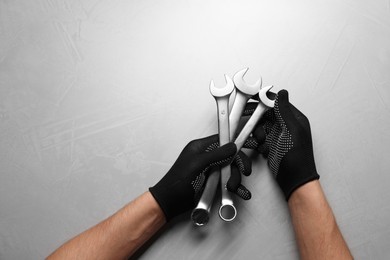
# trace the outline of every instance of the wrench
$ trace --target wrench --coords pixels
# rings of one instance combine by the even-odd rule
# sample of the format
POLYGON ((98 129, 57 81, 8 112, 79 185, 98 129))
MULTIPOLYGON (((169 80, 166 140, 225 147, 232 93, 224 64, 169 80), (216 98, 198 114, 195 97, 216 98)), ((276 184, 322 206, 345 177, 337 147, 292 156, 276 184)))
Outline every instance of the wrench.
MULTIPOLYGON (((248 68, 244 68, 246 69, 241 70, 234 75, 234 82, 236 86, 236 94, 233 106, 230 113, 229 120, 229 141, 232 141, 239 124, 240 119, 243 111, 249 98, 259 92, 261 85, 261 77, 255 84, 251 85, 247 84, 243 79, 244 76, 248 70, 248 68)), ((226 187, 226 185, 231 175, 231 166, 227 165, 221 169, 221 180, 222 198, 221 205, 219 209, 219 217, 225 221, 232 221, 236 217, 237 213, 236 209, 233 204, 233 201, 229 192, 226 187)))
POLYGON ((236 87, 236 95, 232 109, 230 113, 229 121, 230 123, 230 141, 233 140, 239 124, 240 119, 245 108, 246 104, 250 97, 258 93, 261 87, 262 82, 261 78, 257 80, 254 84, 250 85, 245 82, 243 78, 247 72, 249 68, 246 68, 239 71, 234 75, 233 80, 236 87))
MULTIPOLYGON (((219 135, 219 140, 220 146, 224 145, 230 141, 229 112, 229 96, 223 96, 224 92, 220 89, 215 87, 213 81, 212 81, 210 85, 210 90, 211 94, 215 97, 217 104, 218 115, 219 135)), ((230 193, 226 189, 225 185, 231 174, 231 170, 230 165, 226 165, 228 166, 221 167, 220 171, 221 189, 222 195, 221 206, 219 210, 219 214, 221 218, 225 221, 232 221, 236 217, 237 211, 234 205, 233 200, 230 193)), ((234 89, 234 85, 233 81, 229 78, 228 82, 230 94, 234 89)), ((228 78, 225 74, 226 80, 228 78)))
MULTIPOLYGON (((226 85, 222 88, 216 88, 213 81, 210 82, 210 91, 216 100, 217 106, 218 117, 219 139, 220 146, 221 146, 229 142, 229 98, 234 89, 234 84, 231 78, 225 75, 226 85)), ((195 225, 202 226, 208 223, 210 210, 215 194, 219 181, 221 174, 220 169, 211 172, 207 180, 206 185, 199 201, 197 205, 192 212, 191 217, 195 225)), ((232 205, 235 211, 233 204, 232 205)))
MULTIPOLYGON (((215 193, 218 184, 218 180, 221 175, 217 170, 209 175, 205 188, 197 206, 193 211, 191 217, 194 223, 199 226, 204 225, 208 223, 210 210, 215 193)), ((242 148, 244 143, 250 134, 267 107, 274 107, 274 101, 269 99, 266 94, 273 86, 269 86, 261 89, 259 95, 261 101, 252 116, 242 130, 235 142, 238 151, 242 148), (265 106, 261 104, 262 101, 265 105, 265 106)), ((235 74, 236 87, 238 85, 248 93, 246 96, 242 90, 240 99, 245 100, 244 105, 232 105, 236 107, 235 111, 241 111, 235 113, 239 115, 238 119, 233 119, 233 123, 237 122, 236 129, 247 100, 253 95, 247 90, 244 89, 249 87, 243 80, 243 77, 248 69, 245 69, 235 74)), ((226 195, 219 212, 219 214, 222 219, 226 221, 232 221, 235 217, 237 212, 234 206, 229 194, 224 185, 222 185, 222 192, 227 193, 227 198, 226 195)), ((258 88, 260 88, 259 80, 252 86, 254 92, 254 85, 258 88)), ((227 85, 229 85, 229 79, 225 74, 227 85)), ((210 84, 210 91, 214 84, 212 81, 210 84)), ((230 165, 228 174, 227 179, 230 177, 230 165)), ((229 122, 233 116, 230 113, 229 122)), ((239 93, 237 87, 235 92, 239 93)), ((239 100, 239 104, 243 104, 239 100)), ((230 124, 230 130, 232 129, 230 124)), ((224 199, 224 193, 222 197, 224 199)))
POLYGON ((243 146, 245 142, 248 138, 261 117, 268 108, 274 107, 275 100, 273 100, 269 99, 266 93, 274 86, 268 86, 260 89, 259 93, 259 97, 260 101, 257 106, 255 110, 243 128, 234 142, 235 143, 237 147, 237 151, 239 151, 243 146))
MULTIPOLYGON (((234 143, 236 144, 237 150, 237 154, 243 146, 245 142, 264 113, 268 108, 274 106, 274 100, 269 99, 266 94, 273 86, 269 86, 260 89, 259 94, 260 101, 257 106, 254 112, 241 131, 234 143)), ((226 184, 231 174, 231 169, 230 164, 226 166, 221 168, 221 175, 222 197, 222 205, 220 206, 219 213, 220 217, 225 221, 233 221, 237 214, 237 211, 233 204, 230 194, 226 187, 226 184)))

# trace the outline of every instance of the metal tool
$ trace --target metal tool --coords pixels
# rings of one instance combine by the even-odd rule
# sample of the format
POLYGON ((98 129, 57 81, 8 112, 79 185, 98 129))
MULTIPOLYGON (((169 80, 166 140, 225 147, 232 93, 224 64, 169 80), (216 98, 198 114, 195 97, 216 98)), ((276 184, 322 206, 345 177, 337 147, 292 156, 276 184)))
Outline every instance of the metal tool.
MULTIPOLYGON (((240 119, 245 108, 247 102, 249 98, 259 92, 261 85, 261 77, 257 82, 252 85, 247 84, 243 79, 244 76, 248 70, 248 68, 244 68, 246 69, 241 70, 234 75, 234 81, 236 88, 236 94, 229 118, 229 141, 232 141, 234 137, 240 121, 240 119)), ((231 166, 227 165, 221 169, 221 186, 222 194, 221 205, 219 209, 219 217, 225 221, 233 221, 237 214, 237 211, 232 200, 231 195, 227 189, 226 185, 231 175, 231 166)))
POLYGON ((262 84, 262 78, 258 79, 255 83, 251 85, 246 83, 243 78, 247 72, 249 68, 245 68, 237 72, 233 77, 233 81, 235 85, 236 89, 236 94, 233 106, 229 116, 230 130, 230 141, 233 141, 236 132, 239 124, 240 119, 245 108, 246 104, 250 97, 251 97, 259 92, 262 84))
MULTIPOLYGON (((267 109, 274 106, 274 100, 269 99, 266 93, 274 86, 269 86, 260 89, 259 94, 260 101, 254 112, 241 131, 237 138, 234 142, 237 148, 237 154, 243 146, 245 142, 252 132, 254 128, 264 113, 267 109)), ((233 202, 230 197, 230 194, 226 186, 228 180, 231 174, 231 169, 229 165, 221 168, 221 175, 222 197, 222 204, 219 210, 219 214, 222 219, 226 221, 233 221, 237 214, 237 211, 233 204, 233 202)))
MULTIPOLYGON (((262 115, 268 107, 274 107, 274 100, 270 100, 265 93, 274 86, 265 87, 260 89, 261 83, 261 78, 254 85, 249 85, 242 79, 248 69, 244 69, 235 74, 236 94, 236 98, 231 111, 235 111, 233 115, 228 113, 228 107, 230 91, 231 79, 225 75, 226 83, 226 87, 221 89, 215 88, 213 81, 210 84, 210 91, 217 101, 218 113, 218 120, 220 136, 220 143, 222 146, 225 142, 221 138, 221 129, 224 134, 225 129, 229 129, 229 140, 231 140, 231 130, 236 131, 239 121, 248 99, 259 91, 260 101, 252 116, 245 125, 235 141, 237 148, 237 152, 241 149, 262 115), (225 122, 228 115, 229 121, 225 122), (236 99, 238 101, 236 106, 236 99)), ((191 216, 194 223, 199 226, 204 225, 208 223, 210 210, 217 187, 219 178, 221 177, 222 195, 222 204, 219 210, 219 214, 222 219, 226 221, 232 221, 236 217, 237 212, 230 194, 227 190, 226 185, 231 173, 230 165, 221 168, 221 173, 217 170, 209 175, 205 188, 197 206, 193 211, 191 216)))
MULTIPOLYGON (((219 139, 220 146, 221 146, 229 142, 229 98, 234 89, 234 84, 231 78, 225 75, 226 85, 222 88, 216 88, 213 81, 210 82, 210 92, 214 97, 216 101, 217 105, 218 119, 219 139)), ((221 175, 226 173, 219 169, 214 172, 210 173, 205 187, 201 197, 197 205, 193 211, 191 217, 193 221, 196 225, 201 226, 207 224, 211 207, 215 194, 219 181, 221 175)), ((232 201, 229 194, 225 195, 223 194, 226 200, 232 201)), ((234 215, 236 214, 236 210, 231 201, 231 205, 234 209, 234 215)))
POLYGON ((235 143, 237 147, 237 151, 239 151, 243 146, 245 142, 248 138, 261 117, 268 108, 274 107, 275 100, 273 100, 269 99, 266 93, 274 86, 268 86, 260 89, 259 93, 259 97, 260 101, 257 106, 255 110, 248 121, 247 122, 234 142, 235 143))

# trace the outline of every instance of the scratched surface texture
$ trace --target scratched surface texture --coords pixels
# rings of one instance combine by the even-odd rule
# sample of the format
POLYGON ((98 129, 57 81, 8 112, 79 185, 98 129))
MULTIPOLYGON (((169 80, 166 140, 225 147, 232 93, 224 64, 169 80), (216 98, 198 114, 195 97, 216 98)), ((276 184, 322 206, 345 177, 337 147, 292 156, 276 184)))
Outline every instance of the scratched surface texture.
MULTIPOLYGON (((168 170, 187 141, 217 132, 215 103, 208 90, 209 79, 214 79, 217 85, 223 84, 223 74, 233 75, 239 69, 250 67, 246 80, 253 83, 260 74, 265 85, 274 84, 276 89, 289 89, 291 101, 309 117, 312 127, 315 157, 322 184, 343 233, 356 259, 390 259, 390 173, 390 17, 389 0, 335 0, 218 1, 82 0, 0 0, 0 259, 41 259, 66 240, 105 218, 157 182, 168 170)), ((218 217, 214 206, 209 226, 201 229, 194 228, 187 214, 173 222, 137 255, 141 259, 297 259, 298 255, 287 207, 262 158, 253 161, 254 174, 243 181, 254 194, 249 202, 237 201, 239 214, 235 222, 225 225, 218 217)))

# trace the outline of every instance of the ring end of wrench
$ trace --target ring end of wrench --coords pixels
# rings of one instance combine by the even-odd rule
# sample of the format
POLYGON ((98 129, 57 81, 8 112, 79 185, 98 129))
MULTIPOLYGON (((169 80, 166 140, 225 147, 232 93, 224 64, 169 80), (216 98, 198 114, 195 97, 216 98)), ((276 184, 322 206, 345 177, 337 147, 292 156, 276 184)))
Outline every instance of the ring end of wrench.
POLYGON ((235 219, 237 215, 237 211, 234 205, 232 204, 224 204, 226 205, 222 205, 219 209, 219 214, 220 218, 226 222, 230 222, 234 220, 235 219))
POLYGON ((193 210, 191 214, 191 218, 193 222, 196 226, 202 226, 206 225, 209 221, 209 212, 205 209, 199 208, 197 208, 193 210))
POLYGON ((269 85, 271 86, 262 87, 259 92, 259 98, 262 103, 268 107, 274 107, 275 101, 276 100, 272 100, 267 97, 267 92, 273 88, 273 85, 269 85))

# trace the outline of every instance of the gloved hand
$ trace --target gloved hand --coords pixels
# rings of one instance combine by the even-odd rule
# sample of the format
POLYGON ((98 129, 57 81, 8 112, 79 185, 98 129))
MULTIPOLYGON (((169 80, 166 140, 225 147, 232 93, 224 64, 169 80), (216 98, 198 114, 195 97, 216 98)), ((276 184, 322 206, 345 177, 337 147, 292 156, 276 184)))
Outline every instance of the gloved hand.
MULTIPOLYGON (((236 147, 234 143, 229 143, 219 148, 218 135, 214 135, 205 138, 191 141, 183 150, 176 161, 166 175, 154 186, 149 189, 149 190, 160 206, 166 217, 167 221, 180 214, 195 207, 198 200, 204 187, 205 181, 211 168, 229 164, 232 160, 236 152, 236 147)), ((250 198, 250 193, 241 183, 241 173, 248 176, 251 172, 251 163, 248 157, 240 151, 233 162, 234 165, 231 180, 229 180, 230 184, 230 190, 244 198, 250 198)))
MULTIPOLYGON (((276 99, 274 108, 267 111, 258 124, 253 133, 253 137, 248 139, 244 147, 255 149, 261 153, 267 158, 269 166, 277 182, 281 188, 287 201, 295 189, 308 182, 319 178, 315 165, 313 151, 311 132, 309 122, 306 116, 290 103, 287 90, 281 90, 278 94, 276 99)), ((247 116, 256 104, 247 104, 247 116)))

